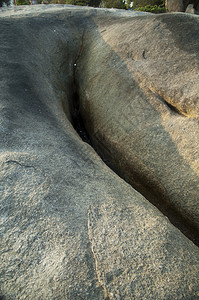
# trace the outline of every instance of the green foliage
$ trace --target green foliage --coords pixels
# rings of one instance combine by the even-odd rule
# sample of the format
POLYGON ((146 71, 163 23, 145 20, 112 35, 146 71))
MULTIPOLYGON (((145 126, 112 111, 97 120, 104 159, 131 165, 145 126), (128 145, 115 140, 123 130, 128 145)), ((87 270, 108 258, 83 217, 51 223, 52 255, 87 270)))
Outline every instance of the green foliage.
POLYGON ((142 11, 154 13, 165 13, 166 11, 165 4, 165 0, 134 0, 133 4, 133 8, 138 11, 142 11))
POLYGON ((130 7, 131 2, 134 2, 131 0, 126 0, 126 8, 129 9, 130 7))
POLYGON ((101 0, 89 0, 89 6, 95 7, 99 7, 101 2, 101 0))
POLYGON ((66 0, 66 4, 77 5, 84 6, 88 6, 89 4, 89 0, 66 0))
POLYGON ((122 9, 126 9, 126 5, 124 1, 122 0, 103 0, 101 4, 102 7, 107 8, 115 8, 122 9))
POLYGON ((158 6, 156 5, 152 6, 148 5, 144 7, 139 7, 134 10, 141 11, 143 11, 152 13, 156 13, 156 14, 160 13, 164 13, 166 12, 166 8, 164 7, 158 6))
MULTIPOLYGON (((88 6, 99 7, 112 8, 112 7, 116 8, 125 9, 126 8, 126 4, 125 4, 124 0, 89 0, 59 0, 61 2, 59 3, 65 4, 63 3, 74 5, 88 6)), ((51 1, 51 3, 58 3, 58 0, 52 0, 51 1)))
POLYGON ((30 4, 29 0, 17 0, 17 5, 29 5, 30 4))
POLYGON ((133 8, 137 8, 149 6, 156 6, 154 5, 160 6, 164 6, 165 4, 165 0, 134 0, 133 3, 133 8))
POLYGON ((77 5, 84 6, 88 6, 99 7, 101 0, 44 0, 47 1, 50 3, 57 4, 57 3, 64 4, 77 5))

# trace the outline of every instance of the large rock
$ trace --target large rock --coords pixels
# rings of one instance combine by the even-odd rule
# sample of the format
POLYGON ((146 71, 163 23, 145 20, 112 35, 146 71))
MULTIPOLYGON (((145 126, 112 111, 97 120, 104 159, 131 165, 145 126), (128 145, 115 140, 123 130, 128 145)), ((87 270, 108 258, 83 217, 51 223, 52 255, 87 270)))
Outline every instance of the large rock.
MULTIPOLYGON (((101 71, 101 77, 97 84, 100 89, 106 88, 105 63, 116 70, 120 86, 116 93, 123 95, 125 102, 132 98, 125 98, 130 85, 134 85, 135 90, 140 90, 132 79, 120 57, 111 50, 107 58, 107 51, 110 47, 102 36, 102 23, 107 22, 105 30, 114 32, 119 27, 128 35, 128 28, 139 23, 144 26, 146 21, 142 18, 135 19, 127 13, 85 8, 54 6, 35 6, 3 11, 0 16, 1 29, 0 36, 0 91, 1 137, 0 162, 1 166, 0 179, 1 222, 0 265, 0 296, 4 299, 170 299, 198 299, 199 252, 197 247, 170 223, 168 219, 143 197, 108 168, 88 144, 82 142, 71 125, 71 100, 74 86, 78 86, 78 77, 74 78, 80 71, 85 72, 85 81, 79 83, 79 89, 83 88, 88 77, 88 70, 96 67, 96 78, 101 71), (102 64, 102 52, 98 61, 94 54, 104 50, 104 63, 102 64), (92 59, 85 60, 86 49, 90 54, 92 59), (128 81, 120 81, 121 77, 128 81)), ((112 85, 106 91, 109 95, 108 99, 117 106, 121 117, 128 105, 121 106, 116 97, 114 76, 112 85)), ((109 110, 107 116, 102 114, 103 108, 93 114, 99 113, 104 123, 109 122, 110 112, 114 118, 114 111, 109 110)), ((184 169, 188 182, 192 179, 185 163, 184 169)), ((151 113, 146 102, 145 114, 151 113)), ((86 100, 95 102, 96 98, 93 96, 86 100)), ((150 26, 150 18, 146 17, 147 22, 150 26)), ((92 96, 89 86, 88 95, 92 96)), ((121 46, 121 35, 118 41, 121 46)), ((149 54, 145 49, 144 56, 149 54)), ((94 85, 95 77, 91 77, 94 85)), ((127 123, 130 115, 126 115, 127 123)))
POLYGON ((199 1, 197 0, 166 0, 165 3, 165 5, 168 10, 168 12, 183 12, 187 9, 188 5, 192 4, 196 10, 199 10, 199 1))
POLYGON ((153 15, 148 15, 122 21, 94 18, 96 30, 92 30, 85 38, 82 54, 77 68, 80 99, 80 108, 87 128, 89 132, 94 146, 114 170, 139 191, 159 207, 175 224, 181 228, 186 224, 187 228, 191 227, 197 239, 199 231, 199 129, 198 121, 199 117, 199 40, 195 37, 199 35, 199 18, 195 16, 182 14, 164 14, 159 16, 153 15))

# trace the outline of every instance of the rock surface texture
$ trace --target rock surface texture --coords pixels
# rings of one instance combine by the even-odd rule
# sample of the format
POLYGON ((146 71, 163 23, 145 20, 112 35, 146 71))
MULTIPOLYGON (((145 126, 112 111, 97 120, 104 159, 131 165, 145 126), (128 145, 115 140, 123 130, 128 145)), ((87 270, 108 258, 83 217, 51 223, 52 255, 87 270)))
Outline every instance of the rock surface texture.
POLYGON ((199 10, 199 1, 197 0, 166 0, 165 3, 165 5, 168 10, 168 12, 182 12, 186 11, 187 8, 190 4, 194 6, 194 9, 199 10))
POLYGON ((198 231, 198 192, 199 188, 198 167, 198 84, 199 52, 198 41, 193 37, 198 35, 199 19, 195 16, 177 14, 158 16, 110 10, 65 6, 41 6, 0 10, 0 13, 0 181, 1 236, 0 251, 0 298, 5 299, 163 299, 199 299, 199 251, 197 246, 180 231, 181 230, 194 241, 198 231), (137 191, 107 167, 92 148, 81 140, 72 125, 81 116, 95 148, 114 169, 135 187, 137 191), (174 223, 175 216, 178 221, 175 227, 164 214, 174 223), (156 204, 157 209, 149 200, 156 204))
POLYGON ((199 146, 198 142, 199 138, 199 61, 198 57, 199 41, 194 38, 199 35, 199 18, 182 14, 165 14, 156 16, 152 15, 141 16, 125 22, 112 21, 112 24, 104 19, 98 22, 98 31, 91 31, 84 42, 85 46, 82 52, 78 70, 78 80, 81 84, 80 93, 80 109, 94 146, 103 157, 108 161, 110 166, 128 182, 163 211, 166 215, 170 216, 173 222, 187 223, 198 236, 199 228, 199 146), (101 45, 104 51, 98 51, 101 45))

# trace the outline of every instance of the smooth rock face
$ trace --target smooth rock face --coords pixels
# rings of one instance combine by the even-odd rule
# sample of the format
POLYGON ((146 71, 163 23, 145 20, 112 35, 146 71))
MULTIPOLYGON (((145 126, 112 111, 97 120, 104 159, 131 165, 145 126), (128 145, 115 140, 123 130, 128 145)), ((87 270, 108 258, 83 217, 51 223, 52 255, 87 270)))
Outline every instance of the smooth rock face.
POLYGON ((97 25, 98 31, 91 32, 85 42, 78 69, 78 80, 81 84, 80 88, 81 110, 88 131, 95 147, 108 162, 111 167, 140 192, 158 206, 180 229, 185 223, 195 231, 195 239, 199 236, 199 126, 199 40, 195 38, 199 33, 199 18, 191 15, 179 14, 164 14, 159 16, 151 15, 137 17, 132 20, 110 21, 94 19, 97 25))
MULTIPOLYGON (((97 109, 93 108, 99 92, 88 87, 83 90, 87 81, 94 87, 96 78, 99 89, 107 93, 107 103, 112 102, 118 110, 118 122, 124 122, 123 113, 128 113, 128 105, 121 105, 116 94, 123 97, 123 102, 132 100, 132 92, 129 86, 133 85, 139 99, 140 92, 138 84, 134 80, 112 44, 112 50, 102 31, 110 31, 114 42, 114 32, 123 33, 124 46, 120 50, 125 54, 129 46, 126 42, 129 28, 143 24, 141 35, 154 17, 134 17, 126 12, 66 6, 36 6, 4 11, 0 14, 0 104, 0 138, 1 142, 0 155, 0 202, 1 216, 0 271, 0 296, 4 299, 160 299, 196 299, 199 295, 198 285, 199 267, 199 249, 175 227, 168 220, 160 211, 107 167, 89 145, 81 141, 70 123, 73 106, 71 102, 74 86, 79 87, 84 102, 83 91, 87 94, 90 112, 106 123, 111 115, 115 118, 114 111, 109 109, 104 115, 105 102, 101 103, 97 109), (112 84, 107 80, 106 71, 112 80, 112 84), (85 71, 85 80, 81 80, 85 71), (86 50, 89 56, 86 60, 86 50)), ((161 118, 158 109, 147 110, 152 106, 145 97, 145 109, 138 119, 142 118, 142 114, 146 114, 143 121, 149 116, 154 117, 154 127, 161 118)), ((193 179, 185 163, 184 168, 187 179, 182 186, 193 179)), ((122 36, 118 35, 118 48, 122 42, 122 36)), ((194 70, 195 60, 191 80, 196 80, 194 70)), ((148 125, 140 120, 140 127, 148 125)), ((166 154, 159 149, 163 159, 166 154)), ((141 56, 150 55, 146 50, 141 56)), ((138 42, 137 57, 140 55, 138 42)), ((192 157, 198 152, 191 151, 192 157)), ((174 113, 166 113, 169 118, 174 113)), ((118 127, 112 131, 113 137, 118 127)), ((196 174, 193 189, 197 182, 196 174)), ((189 109, 195 113, 194 106, 189 109)), ((127 124, 130 117, 126 114, 127 124)), ((175 126, 177 119, 172 119, 175 126)), ((140 63, 140 72, 144 72, 142 68, 140 63)), ((193 63, 193 54, 190 58, 193 63)))

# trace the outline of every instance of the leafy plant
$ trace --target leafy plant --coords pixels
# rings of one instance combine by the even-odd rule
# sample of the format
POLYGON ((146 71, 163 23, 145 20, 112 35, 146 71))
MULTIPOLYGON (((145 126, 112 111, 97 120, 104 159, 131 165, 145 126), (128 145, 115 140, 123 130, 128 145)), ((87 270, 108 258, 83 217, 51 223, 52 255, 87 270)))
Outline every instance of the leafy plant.
POLYGON ((121 0, 103 0, 101 4, 102 7, 108 8, 112 8, 125 9, 126 7, 125 1, 121 0))
POLYGON ((153 13, 165 13, 166 11, 165 4, 165 0, 134 0, 133 4, 133 8, 138 11, 143 11, 153 13))
POLYGON ((141 11, 143 11, 152 13, 156 13, 156 14, 160 13, 164 13, 166 12, 166 8, 162 6, 155 5, 153 6, 148 5, 144 7, 139 7, 134 10, 141 11))
POLYGON ((70 4, 75 5, 85 6, 89 5, 89 0, 66 0, 66 4, 70 4))
POLYGON ((17 5, 29 5, 30 4, 29 0, 17 0, 17 5))
POLYGON ((149 6, 156 6, 154 5, 160 6, 165 5, 165 0, 134 0, 133 3, 133 8, 137 8, 149 6))

